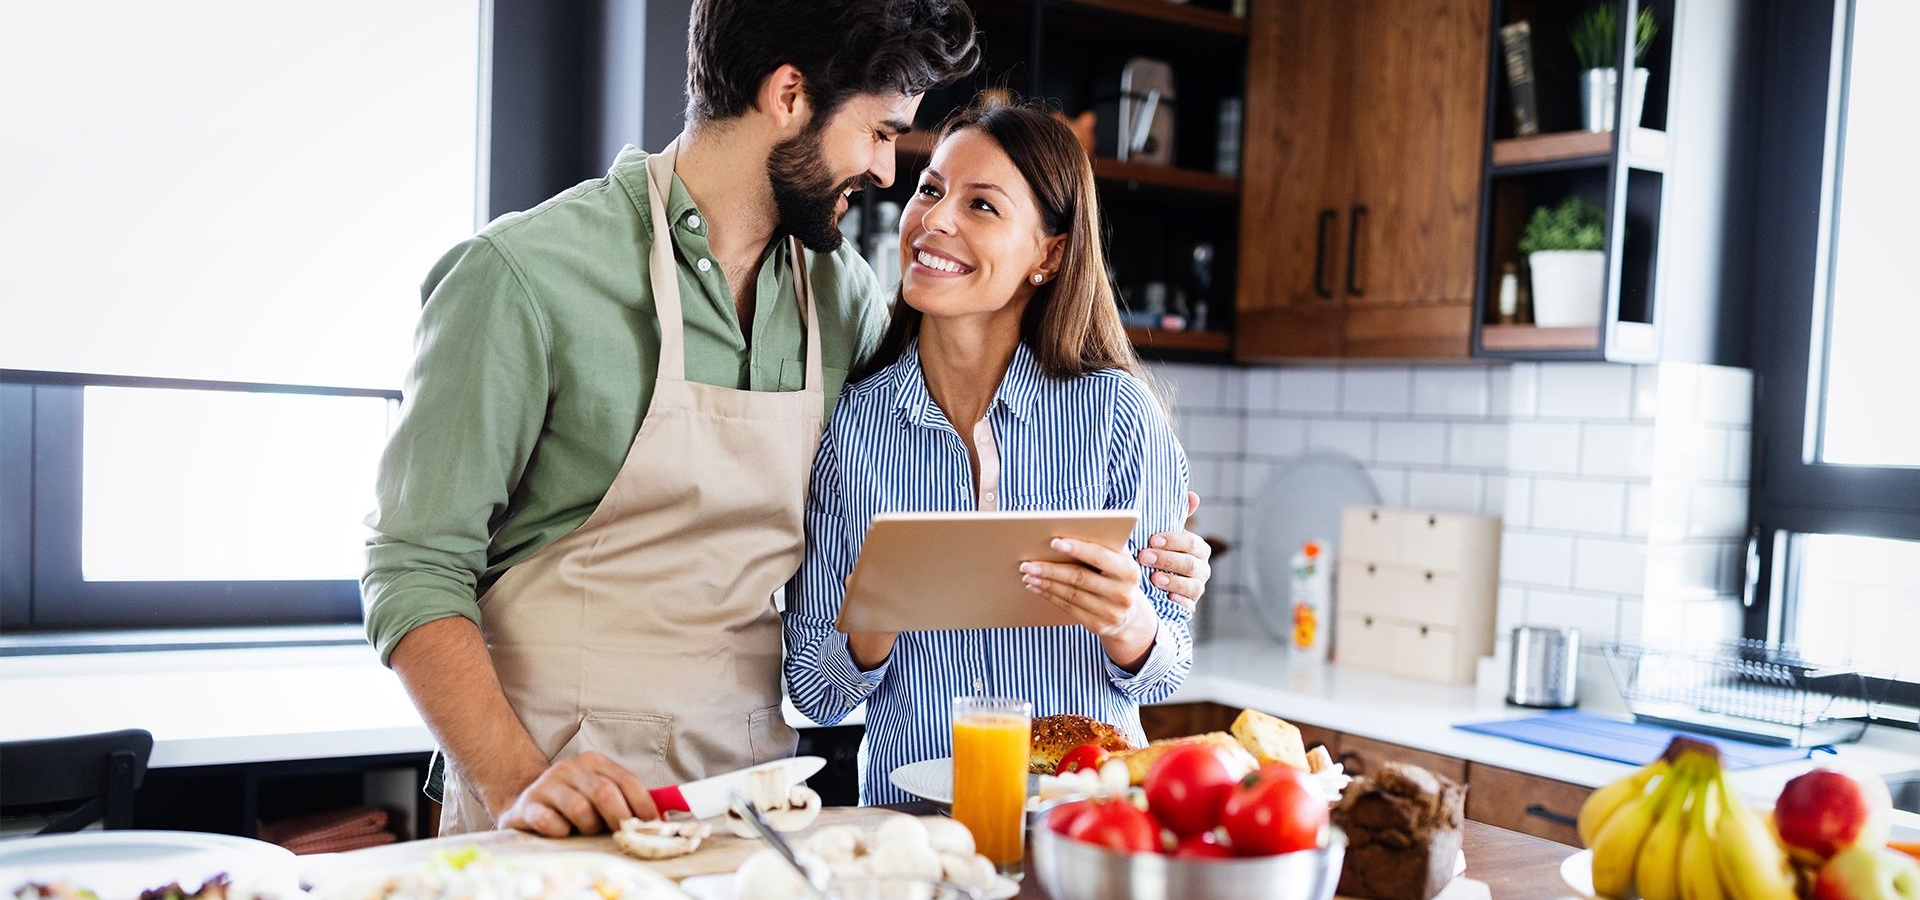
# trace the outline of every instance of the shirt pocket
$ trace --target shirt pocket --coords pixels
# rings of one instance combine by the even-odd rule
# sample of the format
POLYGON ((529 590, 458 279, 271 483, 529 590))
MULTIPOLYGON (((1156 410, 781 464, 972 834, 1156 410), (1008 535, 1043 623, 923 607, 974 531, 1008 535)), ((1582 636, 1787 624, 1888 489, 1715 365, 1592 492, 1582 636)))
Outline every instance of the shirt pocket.
MULTIPOLYGON (((802 359, 783 358, 780 362, 777 389, 786 392, 802 390, 805 384, 806 364, 802 359)), ((823 384, 823 391, 829 399, 837 396, 848 375, 848 370, 842 367, 824 364, 822 368, 823 384)))

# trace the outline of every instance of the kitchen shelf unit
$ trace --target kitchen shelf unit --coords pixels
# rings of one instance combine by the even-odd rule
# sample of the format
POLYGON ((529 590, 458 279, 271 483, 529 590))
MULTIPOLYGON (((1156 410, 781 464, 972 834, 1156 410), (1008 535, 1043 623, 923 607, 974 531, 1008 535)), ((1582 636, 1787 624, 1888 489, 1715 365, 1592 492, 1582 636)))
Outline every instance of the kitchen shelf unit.
MULTIPOLYGON (((1026 98, 1042 99, 1071 117, 1091 108, 1098 117, 1093 167, 1107 229, 1108 259, 1117 288, 1136 307, 1150 283, 1164 284, 1170 312, 1194 315, 1196 302, 1205 302, 1207 328, 1183 330, 1127 329, 1137 348, 1148 357, 1224 362, 1232 349, 1242 178, 1216 171, 1219 142, 1217 115, 1221 100, 1246 96, 1247 20, 1228 13, 1226 0, 1172 3, 1161 0, 984 0, 974 4, 983 48, 983 63, 975 75, 960 85, 930 93, 922 103, 913 132, 899 140, 896 185, 883 191, 862 191, 863 222, 873 223, 879 202, 905 203, 931 151, 941 121, 984 89, 1006 89, 1026 98), (1120 67, 1136 55, 1164 60, 1174 68, 1176 100, 1163 104, 1175 121, 1171 166, 1116 158, 1120 67), (1205 266, 1196 261, 1199 245, 1205 245, 1205 266)), ((867 232, 865 250, 897 236, 867 232)))
POLYGON ((1630 77, 1620 78, 1614 129, 1597 133, 1580 130, 1579 73, 1567 33, 1599 0, 1568 4, 1537 0, 1496 0, 1488 50, 1497 77, 1488 80, 1487 146, 1473 317, 1473 355, 1490 358, 1648 363, 1665 360, 1743 365, 1745 328, 1737 320, 1737 302, 1722 290, 1728 253, 1744 253, 1736 215, 1737 145, 1750 117, 1736 87, 1749 77, 1742 44, 1748 20, 1747 0, 1624 0, 1615 59, 1627 57, 1630 25, 1643 7, 1652 10, 1659 29, 1642 62, 1649 72, 1645 98, 1635 119, 1630 77), (1527 284, 1527 266, 1516 245, 1534 208, 1556 204, 1570 195, 1598 204, 1606 216, 1603 310, 1594 326, 1546 328, 1503 320, 1498 309, 1499 282, 1510 265, 1527 284), (1530 23, 1540 134, 1516 136, 1499 26, 1521 21, 1530 23))

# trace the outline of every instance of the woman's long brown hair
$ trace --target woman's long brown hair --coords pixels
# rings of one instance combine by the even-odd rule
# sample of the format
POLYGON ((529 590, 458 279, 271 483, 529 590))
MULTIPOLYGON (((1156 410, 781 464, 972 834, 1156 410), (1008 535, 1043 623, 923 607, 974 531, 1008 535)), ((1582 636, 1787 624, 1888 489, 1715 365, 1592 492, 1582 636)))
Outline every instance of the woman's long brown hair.
MULTIPOLYGON (((993 139, 1010 157, 1039 203, 1044 231, 1050 236, 1067 235, 1058 276, 1037 288, 1022 317, 1021 335, 1045 375, 1066 380, 1105 369, 1121 369, 1143 382, 1166 408, 1166 396, 1131 344, 1121 323, 1106 263, 1095 179, 1087 155, 1067 126, 1036 107, 1009 103, 980 102, 951 116, 940 129, 940 143, 963 129, 975 129, 993 139)), ((896 295, 889 325, 876 352, 854 379, 859 380, 897 361, 918 334, 922 314, 896 295)))

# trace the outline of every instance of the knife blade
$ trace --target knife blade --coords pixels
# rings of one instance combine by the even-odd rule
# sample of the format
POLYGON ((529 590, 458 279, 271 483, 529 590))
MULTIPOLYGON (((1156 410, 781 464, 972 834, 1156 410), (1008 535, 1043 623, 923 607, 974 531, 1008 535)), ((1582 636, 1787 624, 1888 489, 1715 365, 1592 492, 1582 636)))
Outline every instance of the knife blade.
POLYGON ((649 793, 662 815, 674 811, 687 812, 697 818, 707 818, 723 814, 727 808, 731 792, 748 793, 749 775, 755 771, 772 770, 780 771, 787 787, 800 784, 823 768, 826 760, 816 756, 799 756, 766 763, 677 785, 650 789, 649 793))

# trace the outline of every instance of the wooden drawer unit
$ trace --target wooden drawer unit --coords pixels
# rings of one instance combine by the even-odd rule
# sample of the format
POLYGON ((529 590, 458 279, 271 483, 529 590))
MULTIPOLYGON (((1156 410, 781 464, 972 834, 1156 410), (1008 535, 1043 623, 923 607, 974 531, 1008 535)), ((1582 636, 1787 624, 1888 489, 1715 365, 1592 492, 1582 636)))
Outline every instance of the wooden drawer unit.
POLYGON ((1500 521, 1494 517, 1371 507, 1349 507, 1344 510, 1337 565, 1335 661, 1341 664, 1437 682, 1471 683, 1479 658, 1492 652, 1500 521))
POLYGON ((1347 774, 1357 775, 1369 772, 1369 767, 1383 761, 1392 761, 1416 765, 1459 782, 1467 783, 1468 765, 1465 760, 1345 733, 1341 733, 1337 760, 1345 765, 1347 774))
POLYGON ((1574 824, 1581 806, 1591 792, 1590 788, 1473 762, 1468 768, 1471 787, 1467 799, 1467 815, 1470 819, 1574 846, 1581 846, 1574 824))

